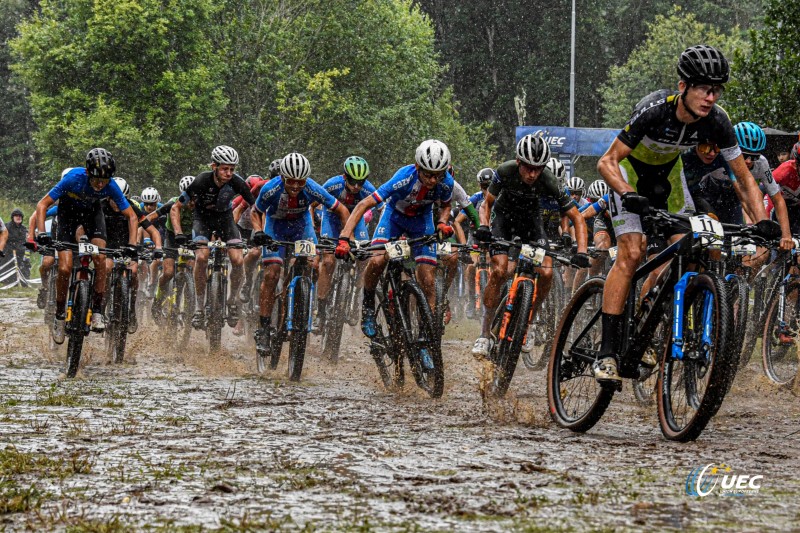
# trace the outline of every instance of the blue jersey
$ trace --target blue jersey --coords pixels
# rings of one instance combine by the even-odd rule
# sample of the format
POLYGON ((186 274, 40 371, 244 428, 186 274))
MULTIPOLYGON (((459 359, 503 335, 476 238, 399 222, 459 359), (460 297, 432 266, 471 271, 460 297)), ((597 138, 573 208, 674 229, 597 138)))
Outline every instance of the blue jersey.
POLYGON ((324 183, 323 188, 347 208, 351 213, 358 202, 375 192, 375 187, 367 180, 364 181, 361 189, 355 194, 349 192, 345 186, 346 182, 343 175, 339 175, 330 178, 324 183))
POLYGON ((409 217, 432 213, 432 206, 434 202, 449 203, 452 199, 454 184, 454 179, 448 171, 443 180, 432 189, 424 187, 418 176, 415 165, 409 165, 399 169, 392 178, 379 187, 372 195, 376 202, 385 202, 394 211, 409 217))
POLYGON ((295 198, 291 198, 285 191, 283 179, 279 176, 264 184, 255 203, 255 210, 267 214, 271 219, 286 220, 296 220, 305 216, 309 211, 311 203, 316 202, 331 210, 335 209, 339 205, 339 201, 330 194, 321 186, 311 179, 307 179, 305 187, 295 198))
POLYGON ((130 205, 115 182, 112 180, 98 192, 89 185, 89 178, 84 167, 77 167, 69 170, 55 186, 47 194, 55 201, 63 198, 78 207, 89 209, 104 198, 111 198, 122 212, 130 205))

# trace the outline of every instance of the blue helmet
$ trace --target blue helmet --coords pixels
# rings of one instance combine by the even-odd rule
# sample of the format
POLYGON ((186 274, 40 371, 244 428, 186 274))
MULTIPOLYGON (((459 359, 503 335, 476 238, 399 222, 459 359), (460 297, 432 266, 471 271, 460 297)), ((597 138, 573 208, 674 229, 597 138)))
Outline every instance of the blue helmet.
POLYGON ((757 153, 763 151, 766 146, 766 137, 764 132, 761 127, 754 123, 750 122, 740 122, 734 126, 735 133, 739 146, 744 152, 751 153, 757 153))

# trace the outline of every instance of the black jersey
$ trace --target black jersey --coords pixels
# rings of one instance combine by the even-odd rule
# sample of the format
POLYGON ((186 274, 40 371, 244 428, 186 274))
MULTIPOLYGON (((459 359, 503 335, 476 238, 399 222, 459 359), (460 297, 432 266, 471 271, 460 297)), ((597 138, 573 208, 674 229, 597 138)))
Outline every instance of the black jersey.
POLYGON ((535 182, 531 185, 525 184, 520 177, 518 163, 513 159, 500 165, 495 171, 488 191, 497 198, 492 208, 511 214, 516 211, 538 212, 540 207, 540 201, 542 197, 550 196, 556 200, 561 211, 564 212, 576 205, 564 188, 560 188, 558 180, 546 167, 535 182))
POLYGON ((184 204, 190 198, 195 200, 195 209, 198 214, 213 213, 226 213, 232 211, 232 202, 236 196, 241 195, 245 202, 251 205, 255 204, 255 199, 244 179, 235 173, 230 181, 219 187, 215 184, 213 170, 200 173, 183 194, 182 199, 184 204))

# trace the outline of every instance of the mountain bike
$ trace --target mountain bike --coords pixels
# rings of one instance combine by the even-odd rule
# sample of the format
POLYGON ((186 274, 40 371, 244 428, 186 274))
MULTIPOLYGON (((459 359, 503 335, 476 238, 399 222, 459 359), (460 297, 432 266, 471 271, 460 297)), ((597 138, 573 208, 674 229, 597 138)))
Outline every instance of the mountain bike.
POLYGON ((370 340, 370 352, 377 365, 381 379, 388 390, 401 389, 405 383, 404 360, 408 360, 411 373, 419 387, 434 398, 442 397, 444 385, 444 371, 441 350, 441 338, 436 331, 432 313, 425 294, 416 280, 415 267, 410 262, 412 245, 418 244, 423 245, 435 242, 437 238, 436 234, 410 239, 402 238, 353 250, 353 255, 359 259, 367 259, 374 253, 387 253, 388 263, 380 278, 376 294, 376 312, 377 334, 370 340))
POLYGON ((483 295, 490 276, 490 267, 488 259, 488 252, 485 250, 480 250, 477 245, 473 245, 473 249, 478 255, 478 261, 475 267, 475 273, 473 282, 474 292, 472 301, 474 312, 474 317, 481 321, 483 314, 483 295))
POLYGON ((133 260, 120 250, 107 250, 106 255, 114 261, 107 289, 106 316, 106 328, 104 332, 107 352, 113 362, 119 364, 123 362, 127 339, 130 313, 131 287, 131 274, 130 265, 133 260))
POLYGON ((762 362, 765 375, 774 383, 784 386, 792 386, 800 369, 800 353, 797 346, 798 334, 800 334, 800 277, 797 272, 798 258, 798 249, 796 248, 790 253, 783 252, 779 258, 783 275, 776 280, 776 286, 772 289, 770 298, 766 305, 765 320, 763 325, 762 362))
MULTIPOLYGON (((659 424, 666 439, 685 442, 696 439, 720 407, 735 372, 736 357, 730 344, 732 321, 725 283, 715 272, 697 272, 691 265, 706 265, 708 248, 722 244, 724 232, 720 223, 706 216, 690 217, 655 210, 641 218, 646 227, 652 224, 656 232, 676 223, 689 223, 692 230, 636 270, 632 286, 661 266, 669 263, 636 310, 636 290, 629 291, 624 312, 623 342, 618 361, 619 375, 628 380, 650 375, 651 369, 641 360, 646 349, 661 351, 657 398, 659 424), (653 344, 658 326, 666 320, 671 328, 662 347, 653 344)), ((616 391, 621 389, 621 385, 597 384, 591 366, 598 357, 602 334, 600 322, 604 278, 591 278, 579 288, 565 310, 557 332, 548 367, 548 403, 551 416, 559 426, 578 432, 587 431, 599 421, 616 391)), ((744 228, 740 233, 745 236, 753 229, 744 228)))
POLYGON ((184 347, 190 338, 192 328, 191 320, 196 308, 196 297, 193 270, 194 253, 189 247, 179 247, 175 250, 179 257, 175 260, 174 275, 167 288, 167 292, 161 312, 173 342, 184 347))
POLYGON ((524 344, 529 333, 529 327, 533 320, 534 312, 541 298, 538 294, 538 270, 547 256, 563 264, 569 264, 570 260, 564 256, 533 244, 523 244, 519 238, 510 241, 494 238, 489 247, 508 249, 510 258, 518 254, 515 271, 508 290, 501 300, 493 318, 491 330, 492 347, 488 359, 493 363, 487 391, 491 396, 500 397, 505 395, 512 379, 524 344))
MULTIPOLYGON (((331 288, 326 303, 327 308, 324 322, 321 326, 321 343, 323 356, 334 363, 338 362, 342 333, 349 311, 348 307, 352 305, 353 295, 359 293, 356 289, 357 275, 357 264, 353 262, 336 261, 332 278, 331 288)), ((332 240, 330 245, 335 247, 332 240)))

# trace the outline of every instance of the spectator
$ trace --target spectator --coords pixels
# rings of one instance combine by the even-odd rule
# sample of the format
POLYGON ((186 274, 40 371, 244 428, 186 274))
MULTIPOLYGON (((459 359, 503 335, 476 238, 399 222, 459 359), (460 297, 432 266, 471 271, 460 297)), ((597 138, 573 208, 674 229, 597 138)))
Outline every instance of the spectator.
POLYGON ((18 266, 23 276, 27 280, 30 276, 30 260, 26 253, 25 243, 27 238, 27 228, 23 223, 23 213, 19 208, 12 210, 11 217, 11 221, 6 225, 8 232, 8 241, 6 251, 7 254, 14 253, 16 256, 18 266))
POLYGON ((783 151, 779 152, 777 157, 779 165, 783 163, 788 160, 790 155, 789 151, 783 151))

